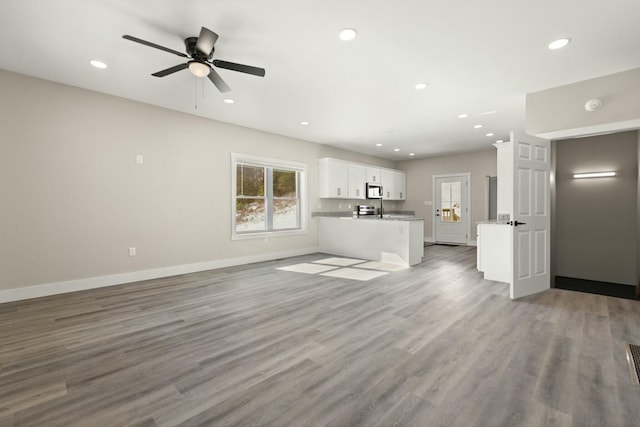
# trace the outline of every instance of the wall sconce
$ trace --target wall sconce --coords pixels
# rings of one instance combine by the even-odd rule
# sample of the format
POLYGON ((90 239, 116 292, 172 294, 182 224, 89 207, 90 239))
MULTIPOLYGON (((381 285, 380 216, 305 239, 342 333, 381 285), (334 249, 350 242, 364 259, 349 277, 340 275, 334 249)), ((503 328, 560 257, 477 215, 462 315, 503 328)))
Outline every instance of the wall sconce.
POLYGON ((593 178, 608 177, 612 177, 616 176, 616 172, 595 172, 593 173, 577 173, 573 174, 573 179, 593 178))

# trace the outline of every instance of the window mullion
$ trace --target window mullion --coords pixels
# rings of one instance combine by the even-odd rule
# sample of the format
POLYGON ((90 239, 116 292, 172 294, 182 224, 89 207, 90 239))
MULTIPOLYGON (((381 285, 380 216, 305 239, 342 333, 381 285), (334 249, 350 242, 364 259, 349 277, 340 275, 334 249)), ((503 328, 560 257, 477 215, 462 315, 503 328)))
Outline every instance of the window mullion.
POLYGON ((265 167, 265 205, 266 225, 268 232, 273 230, 273 172, 273 167, 265 167))

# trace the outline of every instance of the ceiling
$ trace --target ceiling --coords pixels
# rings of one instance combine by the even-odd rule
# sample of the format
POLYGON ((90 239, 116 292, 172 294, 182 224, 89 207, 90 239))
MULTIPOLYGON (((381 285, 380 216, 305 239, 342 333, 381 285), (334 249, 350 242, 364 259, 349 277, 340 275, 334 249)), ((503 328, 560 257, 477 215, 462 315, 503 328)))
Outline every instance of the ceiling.
POLYGON ((395 160, 408 159, 411 152, 417 157, 487 148, 498 139, 507 139, 509 130, 524 130, 525 94, 640 66, 640 1, 634 0, 585 1, 581 0, 483 0, 405 0, 396 2, 376 0, 189 0, 62 0, 1 0, 0 5, 0 68, 230 123, 395 160), (223 95, 206 79, 198 79, 185 70, 159 79, 149 74, 183 62, 178 56, 122 39, 127 34, 183 52, 183 38, 198 35, 202 25, 219 34, 214 58, 266 68, 264 78, 218 68, 218 72, 233 90, 223 95), (359 35, 351 42, 340 41, 338 32, 345 27, 355 28, 359 35), (548 50, 547 43, 568 36, 573 42, 561 50, 548 50), (93 68, 88 62, 95 58, 109 65, 104 71, 93 68), (428 83, 426 89, 415 90, 416 83, 428 83), (234 104, 223 103, 224 98, 233 98, 234 104), (457 118, 462 112, 471 115, 465 119, 457 118))

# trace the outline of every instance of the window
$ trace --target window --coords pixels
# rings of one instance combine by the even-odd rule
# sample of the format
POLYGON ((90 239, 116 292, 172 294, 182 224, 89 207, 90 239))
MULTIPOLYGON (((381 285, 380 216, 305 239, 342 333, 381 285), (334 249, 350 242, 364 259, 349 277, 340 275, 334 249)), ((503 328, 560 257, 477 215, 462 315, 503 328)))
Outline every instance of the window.
POLYGON ((303 164, 232 153, 232 239, 238 239, 260 237, 266 234, 291 234, 306 232, 306 201, 304 195, 306 183, 306 165, 303 164))

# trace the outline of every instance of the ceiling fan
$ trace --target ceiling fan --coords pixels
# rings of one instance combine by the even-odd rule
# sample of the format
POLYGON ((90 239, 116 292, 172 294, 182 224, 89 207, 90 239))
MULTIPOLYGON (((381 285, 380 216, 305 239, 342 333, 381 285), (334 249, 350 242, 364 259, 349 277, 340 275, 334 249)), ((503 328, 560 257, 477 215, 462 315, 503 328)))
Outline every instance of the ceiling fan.
POLYGON ((262 77, 265 77, 265 69, 257 67, 219 60, 213 60, 214 46, 219 36, 209 29, 202 27, 198 37, 189 37, 184 40, 186 50, 186 54, 163 46, 128 35, 121 36, 125 39, 158 49, 171 53, 189 60, 185 63, 181 64, 151 74, 157 77, 163 77, 188 68, 191 73, 198 77, 203 77, 207 76, 220 92, 227 92, 231 90, 230 88, 213 67, 227 69, 262 77))

